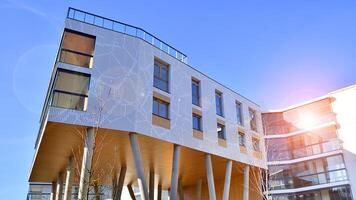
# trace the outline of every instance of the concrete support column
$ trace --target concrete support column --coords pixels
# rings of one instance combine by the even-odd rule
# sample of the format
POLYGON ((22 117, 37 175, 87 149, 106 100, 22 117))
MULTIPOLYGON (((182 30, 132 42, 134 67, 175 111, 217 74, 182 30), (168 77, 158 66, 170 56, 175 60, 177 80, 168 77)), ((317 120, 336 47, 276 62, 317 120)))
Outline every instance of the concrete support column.
POLYGON ((133 185, 129 184, 128 183, 127 188, 129 192, 129 194, 132 200, 136 200, 136 198, 134 192, 132 188, 132 186, 133 185))
POLYGON ((72 192, 72 188, 73 172, 73 157, 71 156, 68 161, 68 163, 66 171, 66 179, 64 192, 64 196, 63 200, 71 200, 72 192))
POLYGON ((229 198, 230 185, 231 179, 232 163, 231 159, 230 161, 229 159, 226 164, 225 178, 224 185, 223 197, 222 200, 228 200, 229 198))
POLYGON ((207 175, 208 186, 209 194, 209 199, 212 200, 216 200, 216 196, 215 189, 214 181, 213 170, 212 165, 211 156, 210 154, 206 154, 205 158, 205 162, 207 175))
POLYGON ((243 200, 249 200, 249 173, 250 169, 249 165, 246 165, 244 169, 244 180, 243 189, 244 187, 243 192, 243 200))
POLYGON ((202 184, 202 179, 200 179, 197 181, 196 188, 196 200, 201 200, 201 196, 202 184))
POLYGON ((113 175, 115 176, 113 183, 114 186, 113 191, 113 200, 120 200, 121 198, 122 191, 124 183, 126 172, 127 169, 126 166, 121 166, 120 173, 118 179, 117 178, 117 174, 113 175))
POLYGON ((184 200, 184 195, 183 186, 180 178, 178 181, 178 192, 179 200, 184 200))
POLYGON ((63 174, 64 173, 60 172, 57 179, 56 188, 55 200, 62 200, 63 188, 63 174))
POLYGON ((162 198, 162 186, 159 182, 157 192, 157 200, 161 200, 162 198))
POLYGON ((51 192, 50 196, 50 200, 55 200, 56 190, 56 183, 54 182, 52 182, 51 192))
POLYGON ((149 198, 150 200, 154 200, 154 178, 155 174, 154 176, 154 171, 151 170, 149 176, 149 198))
POLYGON ((145 178, 144 171, 141 158, 140 151, 137 139, 137 137, 136 133, 130 133, 129 136, 130 137, 131 149, 133 154, 135 165, 137 175, 138 179, 138 184, 140 189, 141 195, 141 199, 144 200, 148 200, 149 194, 148 196, 148 192, 147 183, 145 178))
POLYGON ((91 168, 93 152, 95 136, 94 138, 94 128, 87 128, 87 131, 85 140, 85 144, 83 152, 83 157, 82 161, 80 179, 79 184, 79 188, 78 199, 81 200, 87 200, 88 196, 89 185, 91 168))
POLYGON ((180 150, 180 146, 178 145, 174 145, 173 155, 172 168, 171 186, 170 189, 170 200, 176 200, 177 196, 178 183, 179 169, 179 164, 180 150))

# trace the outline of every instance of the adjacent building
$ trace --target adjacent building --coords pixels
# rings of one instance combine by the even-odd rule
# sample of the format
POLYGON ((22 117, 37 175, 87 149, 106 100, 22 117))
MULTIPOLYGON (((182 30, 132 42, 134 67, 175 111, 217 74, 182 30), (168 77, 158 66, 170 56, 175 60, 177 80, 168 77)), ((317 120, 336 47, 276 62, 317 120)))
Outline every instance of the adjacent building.
POLYGON ((261 109, 257 104, 226 87, 188 65, 186 55, 151 34, 140 28, 75 9, 69 8, 40 121, 41 125, 35 147, 35 154, 29 176, 30 187, 28 199, 120 199, 139 199, 222 199, 261 199, 264 191, 260 185, 262 171, 267 168, 261 109))
POLYGON ((262 114, 266 141, 269 175, 269 194, 273 200, 347 200, 356 199, 356 142, 356 84, 330 93, 322 97, 280 110, 268 112, 262 114))

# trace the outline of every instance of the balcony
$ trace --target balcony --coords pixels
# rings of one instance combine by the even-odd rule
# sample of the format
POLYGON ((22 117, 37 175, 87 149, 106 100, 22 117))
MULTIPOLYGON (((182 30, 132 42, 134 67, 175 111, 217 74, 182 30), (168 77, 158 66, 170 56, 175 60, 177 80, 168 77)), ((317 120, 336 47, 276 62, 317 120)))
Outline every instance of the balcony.
POLYGON ((68 8, 67 18, 85 23, 103 28, 117 32, 122 33, 141 39, 163 51, 173 57, 181 61, 182 62, 187 63, 187 56, 181 52, 159 39, 151 34, 140 28, 136 27, 123 23, 110 19, 93 14, 73 8, 68 8))

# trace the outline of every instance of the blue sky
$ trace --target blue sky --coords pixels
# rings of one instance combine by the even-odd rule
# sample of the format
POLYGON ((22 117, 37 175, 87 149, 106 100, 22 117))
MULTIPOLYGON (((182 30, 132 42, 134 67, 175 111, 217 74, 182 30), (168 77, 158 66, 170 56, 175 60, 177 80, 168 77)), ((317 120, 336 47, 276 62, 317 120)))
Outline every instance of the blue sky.
POLYGON ((289 1, 225 1, 224 3, 216 1, 99 1, 42 1, 0 0, 1 31, 0 44, 0 86, 1 94, 0 103, 1 109, 0 124, 0 195, 2 199, 24 199, 28 188, 27 179, 34 151, 33 148, 38 128, 39 117, 62 29, 68 6, 81 9, 141 27, 155 35, 188 55, 190 64, 215 79, 268 109, 282 108, 295 103, 325 94, 341 87, 356 83, 356 1, 309 0, 289 1))

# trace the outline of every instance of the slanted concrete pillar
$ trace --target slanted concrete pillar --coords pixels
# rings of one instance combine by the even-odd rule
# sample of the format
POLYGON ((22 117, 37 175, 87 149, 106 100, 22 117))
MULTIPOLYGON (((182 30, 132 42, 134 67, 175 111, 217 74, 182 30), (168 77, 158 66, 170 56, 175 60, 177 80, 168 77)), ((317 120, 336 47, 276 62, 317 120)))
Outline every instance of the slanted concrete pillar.
POLYGON ((56 183, 54 182, 52 182, 51 192, 50 196, 50 200, 55 200, 56 190, 56 183))
POLYGON ((243 187, 244 185, 243 189, 244 187, 243 192, 243 200, 249 200, 249 173, 250 169, 249 165, 246 165, 244 169, 244 182, 243 187))
POLYGON ((90 174, 92 161, 93 151, 95 138, 94 133, 94 128, 87 128, 87 131, 85 140, 85 144, 83 152, 83 156, 80 175, 79 188, 78 199, 81 200, 87 200, 88 196, 90 174))
POLYGON ((60 172, 57 179, 56 187, 56 191, 55 200, 62 200, 63 188, 63 174, 64 173, 60 172))
POLYGON ((68 161, 66 172, 66 179, 65 183, 64 196, 63 200, 71 200, 72 192, 72 188, 73 172, 73 157, 71 156, 68 161))
POLYGON ((196 200, 201 200, 201 196, 202 184, 202 179, 200 179, 197 181, 196 188, 196 200))
POLYGON ((183 186, 180 178, 178 181, 178 190, 179 200, 184 200, 184 195, 183 186))
POLYGON ((149 198, 147 184, 144 173, 144 171, 141 158, 140 151, 137 139, 137 137, 136 133, 130 133, 129 136, 130 137, 131 149, 133 154, 135 165, 137 175, 138 179, 138 184, 140 189, 141 195, 141 199, 144 200, 148 200, 149 198))
POLYGON ((154 172, 155 171, 151 170, 149 176, 149 198, 150 200, 154 200, 154 181, 155 177, 154 172))
POLYGON ((178 183, 179 167, 180 148, 180 146, 175 144, 174 147, 173 153, 172 170, 171 184, 170 189, 170 200, 176 200, 177 196, 178 183))
POLYGON ((207 175, 208 186, 209 194, 209 199, 212 200, 216 200, 216 196, 215 189, 214 181, 213 170, 212 165, 211 156, 210 154, 206 154, 205 158, 205 162, 207 175))
POLYGON ((120 173, 118 179, 117 178, 117 174, 114 174, 115 177, 113 181, 113 185, 115 186, 113 189, 113 200, 120 200, 121 198, 122 191, 124 183, 126 172, 127 169, 125 165, 121 166, 120 173))
POLYGON ((228 200, 229 198, 229 194, 231 178, 232 165, 232 161, 230 160, 228 160, 226 164, 225 178, 224 185, 223 197, 222 200, 228 200))
POLYGON ((128 190, 131 198, 132 200, 136 200, 136 198, 134 192, 132 188, 132 185, 130 184, 128 184, 127 187, 128 190))
POLYGON ((157 192, 157 200, 161 200, 162 198, 162 186, 159 182, 157 192))

